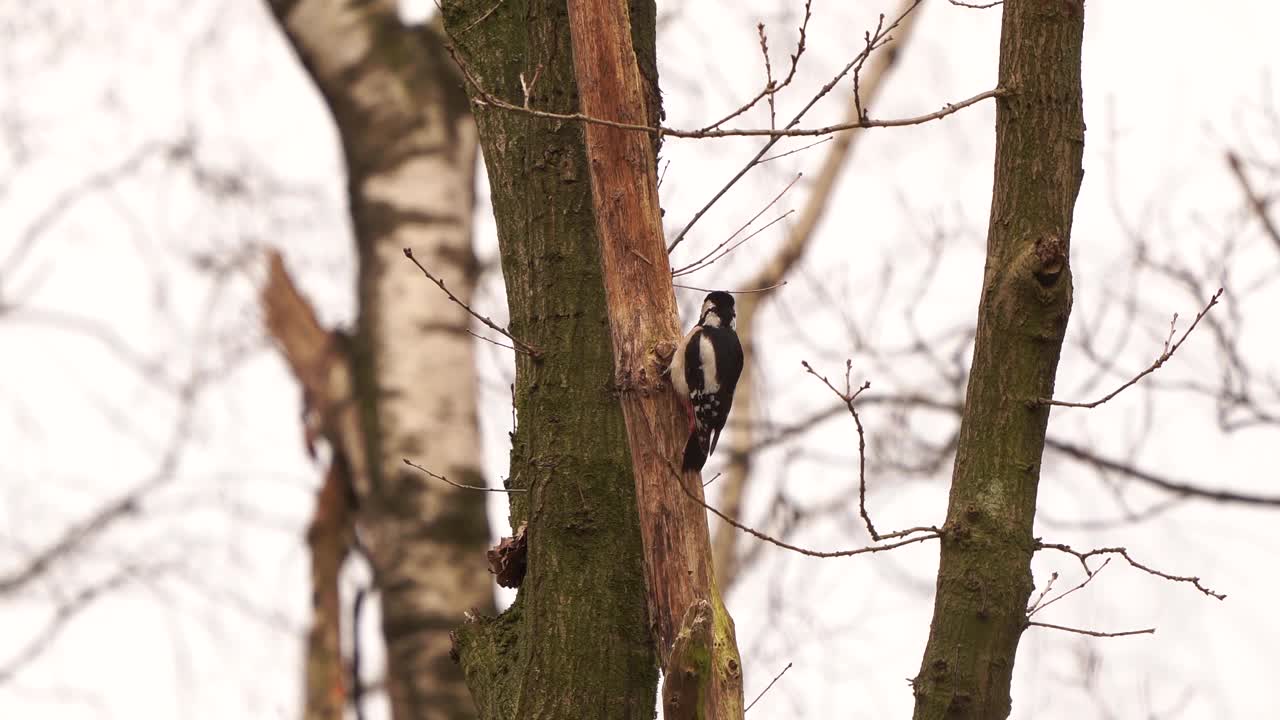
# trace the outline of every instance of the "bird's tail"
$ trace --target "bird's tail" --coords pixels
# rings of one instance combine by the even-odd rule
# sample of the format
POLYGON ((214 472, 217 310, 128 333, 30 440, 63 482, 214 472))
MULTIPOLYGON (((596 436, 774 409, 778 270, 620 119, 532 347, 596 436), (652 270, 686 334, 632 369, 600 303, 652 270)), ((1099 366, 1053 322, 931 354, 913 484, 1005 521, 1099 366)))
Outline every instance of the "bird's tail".
POLYGON ((709 433, 707 437, 701 436, 696 430, 690 434, 685 447, 683 458, 683 471, 701 471, 708 457, 709 433))

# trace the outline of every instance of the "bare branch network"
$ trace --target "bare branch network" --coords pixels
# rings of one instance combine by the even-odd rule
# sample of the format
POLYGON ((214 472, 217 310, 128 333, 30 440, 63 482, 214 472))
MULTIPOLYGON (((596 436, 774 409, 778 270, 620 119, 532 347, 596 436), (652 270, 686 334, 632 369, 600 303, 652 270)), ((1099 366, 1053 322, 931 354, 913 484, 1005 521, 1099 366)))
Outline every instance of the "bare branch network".
POLYGON ((793 81, 798 62, 805 49, 807 25, 811 16, 811 0, 806 4, 796 52, 791 56, 792 64, 787 76, 780 82, 773 81, 766 36, 762 25, 757 28, 766 62, 766 81, 764 89, 742 106, 710 125, 697 129, 681 129, 664 126, 627 123, 579 113, 557 113, 535 109, 531 105, 531 94, 538 72, 530 83, 521 82, 526 97, 521 105, 502 99, 486 89, 451 43, 446 47, 475 93, 472 104, 553 120, 579 122, 650 134, 660 138, 704 139, 753 136, 774 138, 823 136, 847 130, 918 125, 940 119, 985 100, 1008 94, 1004 88, 996 88, 953 103, 948 103, 936 111, 912 117, 878 120, 862 114, 857 121, 812 128, 795 127, 807 111, 853 71, 860 69, 869 55, 892 39, 889 34, 901 20, 917 8, 920 2, 913 4, 895 20, 886 26, 883 14, 874 33, 867 33, 865 48, 846 65, 810 99, 801 111, 783 128, 776 127, 775 95, 793 81), (723 124, 747 111, 765 99, 770 106, 771 128, 722 128, 723 124))
MULTIPOLYGON (((781 128, 682 129, 659 125, 648 125, 627 123, 576 113, 555 113, 523 107, 503 100, 475 85, 479 99, 473 100, 474 104, 481 107, 487 106, 540 118, 585 123, 650 134, 661 138, 670 137, 686 139, 713 139, 735 137, 819 137, 856 129, 903 127, 918 125, 941 119, 985 100, 1005 96, 1009 92, 1002 88, 994 88, 953 103, 947 103, 940 110, 911 117, 887 119, 875 119, 868 117, 861 120, 812 128, 781 128)), ((468 80, 474 84, 476 80, 468 74, 468 80)))
POLYGON ((1071 555, 1079 561, 1087 576, 1101 571, 1102 567, 1095 570, 1089 566, 1088 560, 1093 557, 1108 555, 1117 555, 1124 559, 1129 565, 1148 574, 1174 582, 1190 584, 1203 594, 1224 601, 1227 595, 1215 591, 1202 584, 1201 578, 1192 576, 1177 576, 1160 571, 1138 562, 1130 556, 1127 549, 1122 547, 1099 548, 1083 552, 1076 550, 1068 545, 1057 543, 1047 543, 1037 539, 1036 548, 1041 549, 1054 550, 1071 555))
POLYGON ((818 551, 791 544, 740 522, 695 496, 681 481, 681 475, 669 460, 668 465, 676 482, 687 496, 706 510, 736 529, 777 547, 811 557, 822 558, 847 557, 886 551, 928 540, 941 538, 945 531, 935 526, 919 526, 882 534, 876 530, 866 508, 865 443, 864 429, 855 407, 854 402, 862 392, 870 387, 870 382, 864 382, 857 390, 852 389, 851 376, 852 361, 847 359, 845 391, 840 391, 824 376, 820 375, 806 362, 801 362, 806 371, 821 381, 840 398, 854 419, 859 441, 859 510, 868 532, 875 544, 853 549, 833 551, 818 551))

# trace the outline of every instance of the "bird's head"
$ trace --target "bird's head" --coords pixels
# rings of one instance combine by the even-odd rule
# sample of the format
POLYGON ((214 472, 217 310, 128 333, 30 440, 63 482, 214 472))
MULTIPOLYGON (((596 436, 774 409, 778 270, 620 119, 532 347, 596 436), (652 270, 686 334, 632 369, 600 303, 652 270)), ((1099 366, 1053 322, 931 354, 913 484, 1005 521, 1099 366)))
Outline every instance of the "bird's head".
POLYGON ((721 291, 713 291, 707 295, 703 302, 699 324, 705 326, 732 328, 735 320, 734 299, 729 293, 721 291))

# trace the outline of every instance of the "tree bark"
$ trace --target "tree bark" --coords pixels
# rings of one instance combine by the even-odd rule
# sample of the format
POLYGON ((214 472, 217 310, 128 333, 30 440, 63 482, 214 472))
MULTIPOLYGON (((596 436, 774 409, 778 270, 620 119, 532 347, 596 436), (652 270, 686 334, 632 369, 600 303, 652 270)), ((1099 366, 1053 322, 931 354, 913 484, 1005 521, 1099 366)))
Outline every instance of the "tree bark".
MULTIPOLYGON (((614 381, 621 399, 631 451, 645 550, 649 613, 667 681, 663 698, 667 718, 741 718, 743 711, 741 667, 733 624, 716 587, 705 510, 670 486, 679 481, 692 496, 702 498, 701 473, 680 473, 676 463, 688 434, 683 411, 663 377, 680 332, 658 201, 655 148, 649 135, 588 123, 585 133, 614 352, 614 381), (704 639, 696 648, 683 641, 684 655, 672 652, 678 637, 704 639), (689 652, 701 658, 691 664, 689 652), (676 693, 674 681, 685 687, 676 693)), ((635 50, 627 3, 623 0, 567 0, 582 113, 629 124, 651 124, 653 120, 635 50)))
MULTIPOLYGON (((642 547, 625 425, 614 387, 607 307, 581 126, 480 107, 476 116, 491 186, 513 334, 543 351, 540 360, 517 354, 516 407, 519 421, 512 440, 510 488, 527 491, 511 495, 511 526, 527 523, 528 567, 515 604, 497 618, 478 618, 458 631, 457 651, 483 718, 490 720, 609 718, 647 720, 653 717, 657 670, 646 617, 642 547)), ((490 92, 524 102, 522 80, 532 107, 560 112, 577 111, 577 94, 563 0, 453 0, 444 4, 445 25, 468 69, 490 92)))
POLYGON ((410 247, 465 303, 473 293, 476 272, 471 246, 477 141, 460 77, 444 50, 442 33, 432 26, 406 27, 400 21, 393 1, 271 0, 271 8, 331 110, 341 138, 348 171, 349 200, 359 258, 359 318, 351 354, 354 385, 370 467, 365 483, 355 488, 359 522, 374 568, 388 658, 387 687, 395 720, 418 720, 474 717, 473 705, 457 665, 450 658, 449 630, 468 608, 492 609, 492 584, 482 559, 488 540, 483 494, 457 491, 401 464, 406 456, 460 483, 481 484, 473 338, 467 333, 471 319, 404 259, 403 248, 410 247))
POLYGON ((914 686, 916 720, 1007 718, 1011 710, 1010 684, 1018 641, 1026 625, 1026 607, 1033 584, 1030 567, 1034 546, 1032 531, 1049 408, 1036 400, 1053 396, 1054 379, 1072 301, 1072 281, 1068 260, 1072 213, 1082 178, 1084 131, 1081 83, 1083 4, 1080 0, 1005 0, 998 83, 1010 93, 997 101, 995 173, 983 290, 979 308, 975 349, 960 432, 941 555, 931 633, 914 686))

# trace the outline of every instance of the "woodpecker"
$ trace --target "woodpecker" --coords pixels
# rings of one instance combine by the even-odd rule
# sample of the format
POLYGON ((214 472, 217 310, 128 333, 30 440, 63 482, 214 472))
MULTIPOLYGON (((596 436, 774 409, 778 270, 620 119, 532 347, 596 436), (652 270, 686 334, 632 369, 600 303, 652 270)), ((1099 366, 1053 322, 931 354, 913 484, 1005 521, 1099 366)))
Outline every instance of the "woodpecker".
POLYGON ((690 433, 684 452, 683 467, 685 471, 699 471, 715 448, 732 406, 734 392, 742 370, 744 359, 742 347, 734 328, 735 314, 733 297, 729 293, 716 291, 708 294, 703 302, 699 321, 680 342, 671 364, 671 380, 674 388, 688 412, 690 433))

